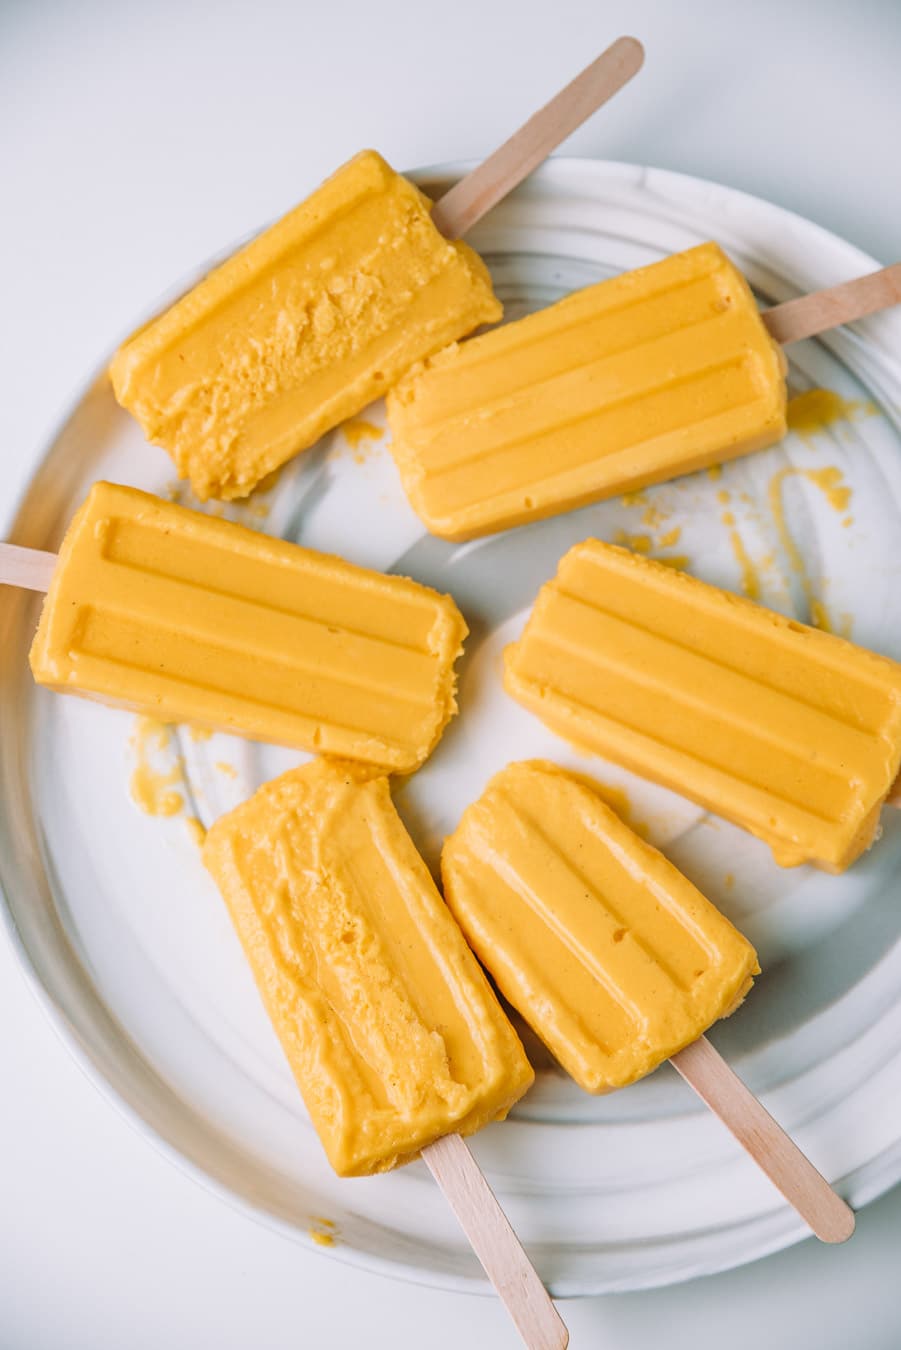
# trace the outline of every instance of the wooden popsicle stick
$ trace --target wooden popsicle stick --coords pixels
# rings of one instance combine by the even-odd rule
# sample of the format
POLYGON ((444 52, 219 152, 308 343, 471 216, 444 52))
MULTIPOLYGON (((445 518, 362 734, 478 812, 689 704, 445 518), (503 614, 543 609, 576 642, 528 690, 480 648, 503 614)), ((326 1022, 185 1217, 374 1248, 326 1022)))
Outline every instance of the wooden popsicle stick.
POLYGON ((855 1215, 719 1054, 705 1036, 673 1056, 670 1061, 684 1079, 726 1126, 740 1144, 823 1242, 840 1243, 850 1239, 855 1227, 855 1215))
POLYGON ((569 1342, 569 1333, 488 1183, 463 1139, 456 1133, 440 1139, 422 1151, 422 1157, 442 1191, 497 1293, 505 1305, 525 1344, 532 1350, 565 1350, 569 1342))
POLYGON ((878 271, 830 288, 820 290, 776 306, 762 313, 763 322, 772 337, 783 345, 801 340, 853 321, 901 302, 901 263, 896 263, 878 271))
POLYGON ((644 51, 641 43, 633 37, 621 37, 475 169, 456 184, 436 203, 432 215, 435 226, 449 239, 459 238, 518 184, 562 142, 633 77, 643 65, 644 51))
POLYGON ((47 591, 57 562, 57 554, 0 542, 0 584, 6 584, 37 591, 47 591))

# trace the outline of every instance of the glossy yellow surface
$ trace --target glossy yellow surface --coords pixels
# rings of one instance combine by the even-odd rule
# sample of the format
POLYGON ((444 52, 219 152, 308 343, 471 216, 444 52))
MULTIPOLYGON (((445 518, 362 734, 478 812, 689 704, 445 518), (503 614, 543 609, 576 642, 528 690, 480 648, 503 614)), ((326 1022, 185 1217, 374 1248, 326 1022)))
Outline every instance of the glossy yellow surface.
POLYGON ((370 762, 395 771, 411 771, 425 759, 456 709, 454 665, 467 629, 452 599, 404 578, 384 575, 184 508, 132 488, 98 482, 68 529, 31 652, 31 668, 38 683, 144 713, 162 722, 187 721, 250 738, 370 762))
POLYGON ((466 244, 446 241, 431 223, 429 200, 370 150, 349 161, 300 205, 221 266, 161 316, 133 335, 113 358, 111 376, 116 397, 140 422, 149 440, 165 448, 200 499, 246 497, 264 477, 385 392, 412 364, 502 314, 483 263, 466 244))
POLYGON ((674 477, 768 445, 785 433, 784 357, 763 326, 747 283, 715 244, 709 243, 577 292, 538 313, 443 352, 413 369, 388 398, 394 455, 412 505, 432 533, 454 540, 471 538, 674 477))
POLYGON ((332 1166, 342 1176, 384 1171, 413 1158, 419 1150, 448 1132, 470 1133, 505 1115, 534 1079, 520 1043, 392 805, 386 778, 371 778, 360 766, 316 760, 266 785, 209 830, 203 856, 226 901, 262 997, 332 1166))
POLYGON ((732 1011, 747 993, 759 969, 754 948, 663 855, 639 838, 581 779, 548 763, 514 763, 495 776, 446 843, 441 862, 446 899, 477 955, 505 995, 576 1081, 589 1092, 603 1092, 635 1082, 702 1034, 716 1020, 732 1011))
POLYGON ((842 871, 873 841, 883 800, 897 777, 901 760, 901 665, 620 548, 589 539, 564 555, 555 578, 542 587, 521 639, 506 651, 505 687, 560 735, 679 792, 765 840, 783 867, 810 861, 830 871, 842 871))

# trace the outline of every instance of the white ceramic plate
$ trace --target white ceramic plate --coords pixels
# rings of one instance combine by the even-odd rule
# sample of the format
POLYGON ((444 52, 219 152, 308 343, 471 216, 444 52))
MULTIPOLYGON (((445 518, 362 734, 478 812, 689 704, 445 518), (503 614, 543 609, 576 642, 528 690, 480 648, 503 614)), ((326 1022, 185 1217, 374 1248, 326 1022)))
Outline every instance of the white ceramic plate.
MULTIPOLYGON (((897 412, 901 398, 901 315, 893 313, 791 350, 793 387, 824 386, 879 409, 725 467, 718 482, 704 473, 655 489, 637 506, 618 500, 492 539, 457 547, 429 538, 405 502, 384 445, 356 459, 339 431, 294 463, 269 498, 266 520, 244 507, 229 512, 259 527, 451 590, 473 629, 462 668, 461 711, 427 766, 398 793, 399 805, 429 860, 491 773, 511 759, 540 754, 576 766, 628 791, 634 817, 758 944, 765 973, 742 1012, 712 1033, 717 1045, 852 1205, 861 1206, 901 1177, 901 909, 897 901, 901 815, 886 820, 881 843, 843 878, 776 868, 764 846, 671 795, 569 749, 502 694, 498 672, 502 647, 518 631, 533 595, 569 544, 589 535, 647 534, 656 552, 686 554, 695 574, 736 589, 741 581, 731 529, 756 565, 765 602, 807 618, 811 595, 864 644, 901 658, 901 452, 897 412), (853 489, 850 504, 838 511, 815 481, 796 471, 781 482, 790 528, 809 578, 806 595, 769 508, 773 476, 787 470, 838 470, 830 479, 853 489)), ((486 1287, 475 1261, 421 1163, 376 1180, 338 1181, 324 1162, 215 891, 182 820, 140 815, 128 797, 130 716, 33 689, 25 660, 39 605, 24 595, 4 597, 0 643, 0 862, 8 926, 40 998, 91 1075, 151 1139, 227 1198, 302 1241, 323 1217, 335 1224, 333 1255, 370 1268, 463 1290, 486 1287)), ((670 1069, 608 1098, 592 1099, 548 1066, 510 1121, 482 1132, 474 1150, 555 1295, 658 1286, 746 1262, 803 1238, 805 1228, 670 1069)), ((541 170, 474 233, 512 318, 585 284, 713 236, 726 247, 768 302, 867 272, 873 260, 807 221, 734 191, 677 175, 616 164, 559 160, 541 170)), ((102 376, 82 397, 39 469, 18 513, 16 540, 53 548, 90 482, 102 476, 163 492, 174 477, 168 460, 116 406, 102 376)), ((205 823, 300 756, 218 737, 201 743, 179 733, 195 812, 205 823)), ((466 167, 457 165, 418 178, 433 193, 466 167)))

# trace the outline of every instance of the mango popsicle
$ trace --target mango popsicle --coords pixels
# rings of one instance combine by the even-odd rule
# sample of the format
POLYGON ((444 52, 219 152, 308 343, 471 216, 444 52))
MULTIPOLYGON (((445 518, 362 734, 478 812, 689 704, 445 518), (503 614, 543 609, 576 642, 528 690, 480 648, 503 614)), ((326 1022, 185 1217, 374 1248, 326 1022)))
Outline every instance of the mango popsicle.
POLYGON ((454 664, 468 629, 452 599, 405 578, 386 575, 183 508, 130 487, 97 482, 66 533, 31 651, 31 667, 37 683, 149 714, 163 721, 188 721, 251 738, 373 763, 391 771, 410 772, 426 758, 456 710, 454 664))
POLYGON ((433 534, 461 541, 524 523, 669 478, 764 447, 786 434, 785 359, 765 329, 748 284, 716 244, 708 243, 574 293, 542 311, 441 352, 413 368, 387 397, 393 452, 410 503, 433 534))
POLYGON ((200 499, 246 497, 265 476, 383 393, 412 364, 502 314, 485 266, 469 246, 445 239, 431 223, 429 200, 373 151, 365 151, 344 165, 306 200, 210 274, 178 302, 127 340, 114 357, 110 372, 116 399, 138 419, 149 440, 165 448, 200 499))
POLYGON ((635 835, 583 781, 549 763, 513 763, 495 776, 477 802, 468 807, 442 854, 442 878, 446 899, 472 947, 501 990, 577 1082, 589 1092, 605 1092, 636 1081, 690 1043, 742 1001, 759 969, 753 947, 663 855, 635 835))
POLYGON ((833 873, 844 870, 871 844, 877 833, 880 808, 897 777, 901 760, 901 665, 623 549, 590 539, 567 552, 555 577, 541 589, 522 636, 505 653, 505 688, 557 733, 678 792, 765 840, 782 867, 810 861, 833 873))
POLYGON ((209 831, 202 856, 225 899, 267 1009, 332 1167, 344 1177, 383 1171, 406 1162, 443 1134, 474 1132, 489 1121, 502 1118, 534 1080, 524 1051, 392 805, 387 782, 359 766, 318 759, 267 784, 209 831))
POLYGON ((542 761, 511 764, 492 779, 481 798, 467 809, 442 853, 442 876, 447 901, 476 952, 505 995, 582 1087, 597 1094, 630 1084, 668 1058, 822 1241, 843 1243, 854 1233, 855 1215, 702 1034, 713 1021, 732 1012, 747 993, 759 968, 753 946, 656 850, 637 837, 581 778, 542 761))

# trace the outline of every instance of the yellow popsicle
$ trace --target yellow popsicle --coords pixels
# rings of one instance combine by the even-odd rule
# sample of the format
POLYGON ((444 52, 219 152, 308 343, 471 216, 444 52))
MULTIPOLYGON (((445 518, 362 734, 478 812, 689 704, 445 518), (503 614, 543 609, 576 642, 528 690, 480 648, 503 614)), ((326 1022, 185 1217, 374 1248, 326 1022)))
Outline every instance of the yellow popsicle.
POLYGON ((747 993, 759 968, 754 948, 664 856, 633 833, 582 780, 546 762, 513 763, 494 777, 479 800, 468 808, 442 851, 442 880, 447 901, 475 952, 502 992, 580 1085, 593 1094, 632 1084, 699 1037, 715 1021, 733 1011, 747 993))
POLYGON ((427 757, 456 708, 454 666, 467 628, 453 600, 405 578, 384 575, 181 507, 134 489, 102 482, 95 484, 66 534, 31 652, 31 668, 38 683, 144 713, 163 721, 186 721, 247 737, 373 763, 393 771, 410 772, 427 757))
POLYGON ((116 399, 139 420, 148 439, 170 452, 180 476, 188 478, 199 499, 246 497, 264 477, 387 390, 414 363, 502 314, 485 266, 466 244, 445 240, 431 222, 429 200, 374 152, 366 150, 347 163, 299 206, 220 266, 166 312, 133 335, 116 354, 110 369, 116 399))
POLYGON ((783 867, 810 861, 830 871, 842 871, 874 841, 881 806, 901 767, 901 665, 621 548, 588 539, 564 555, 555 578, 542 587, 521 639, 506 652, 505 688, 559 734, 680 793, 765 840, 783 867))
POLYGON ((386 779, 370 777, 361 766, 316 760, 268 784, 210 829, 202 854, 226 901, 262 997, 331 1164, 341 1176, 380 1172, 406 1162, 445 1133, 472 1133, 490 1121, 502 1118, 533 1082, 533 1074, 520 1043, 394 809, 386 779))
POLYGON ((748 284, 716 244, 709 243, 576 292, 540 312, 442 352, 413 368, 387 398, 394 454, 410 502, 431 533, 453 540, 467 539, 532 521, 762 448, 786 434, 783 352, 765 331, 748 284))

